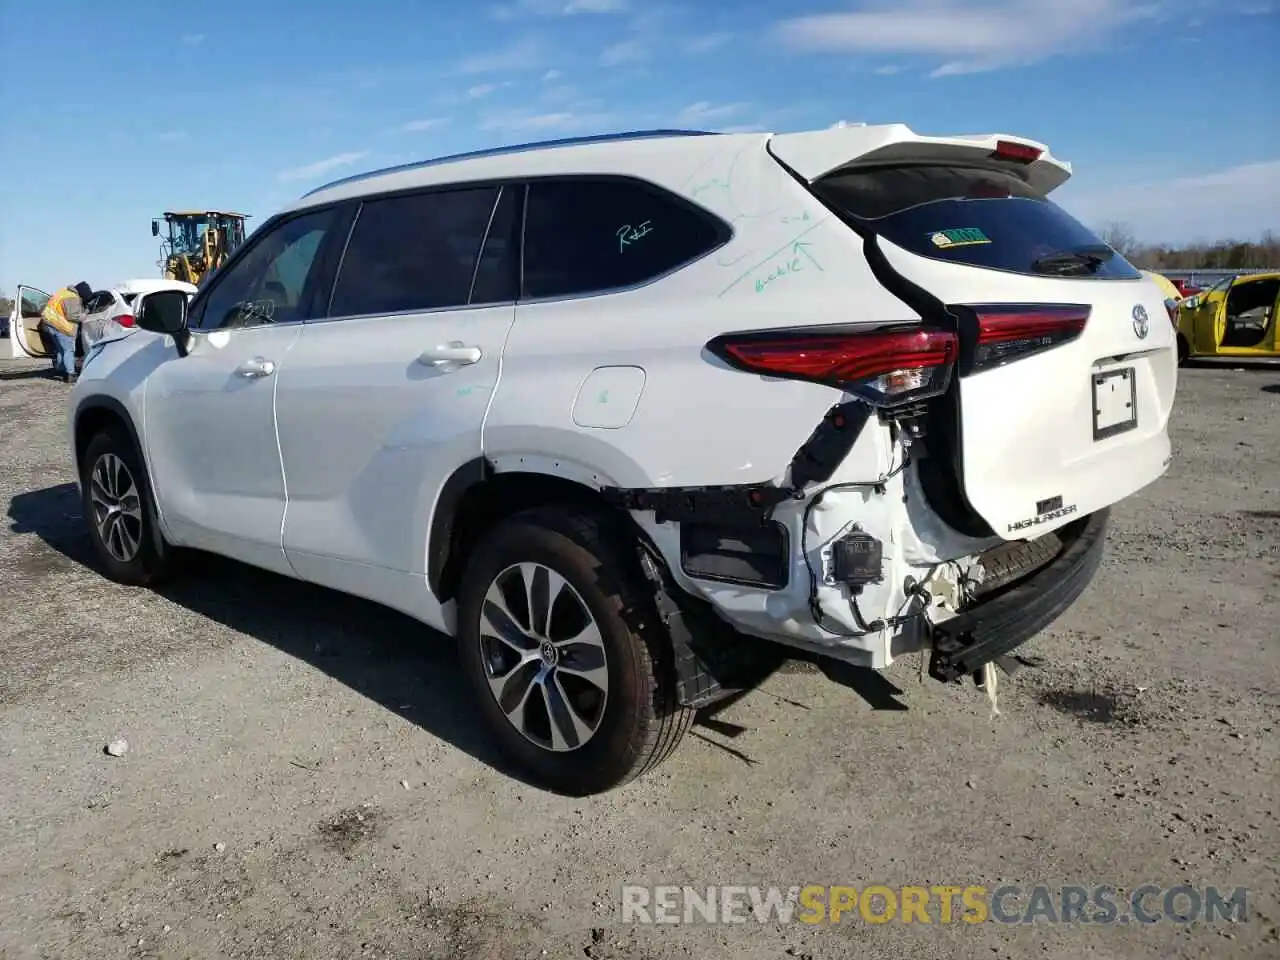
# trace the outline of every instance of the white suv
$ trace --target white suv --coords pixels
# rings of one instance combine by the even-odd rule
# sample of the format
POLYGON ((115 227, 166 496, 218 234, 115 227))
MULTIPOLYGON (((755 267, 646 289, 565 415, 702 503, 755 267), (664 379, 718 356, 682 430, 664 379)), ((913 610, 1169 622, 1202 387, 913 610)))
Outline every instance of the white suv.
POLYGON ((986 674, 1078 598, 1100 564, 1109 506, 1158 479, 1170 462, 1167 423, 1176 390, 1176 349, 1159 288, 1046 197, 1070 172, 1040 144, 1006 136, 929 137, 889 124, 780 135, 667 131, 571 140, 469 154, 354 177, 317 189, 263 225, 198 295, 152 294, 131 337, 95 345, 72 397, 71 440, 94 544, 107 575, 124 583, 149 584, 171 569, 176 548, 197 548, 380 602, 455 636, 486 721, 525 774, 556 791, 581 794, 608 790, 663 760, 692 723, 694 709, 743 687, 766 651, 797 650, 875 669, 919 650, 943 682, 986 674))

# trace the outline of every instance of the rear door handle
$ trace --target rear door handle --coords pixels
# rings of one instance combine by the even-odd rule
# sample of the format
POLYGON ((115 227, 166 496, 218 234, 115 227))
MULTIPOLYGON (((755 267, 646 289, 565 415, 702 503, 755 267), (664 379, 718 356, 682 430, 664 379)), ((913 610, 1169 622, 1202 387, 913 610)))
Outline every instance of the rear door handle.
POLYGON ((459 342, 453 342, 447 345, 440 345, 422 352, 417 359, 419 363, 431 366, 442 366, 452 364, 463 365, 474 364, 482 358, 482 351, 478 346, 464 345, 459 342))
POLYGON ((246 361, 236 368, 236 374, 241 377, 251 379, 269 376, 275 372, 275 365, 273 361, 259 357, 246 361))

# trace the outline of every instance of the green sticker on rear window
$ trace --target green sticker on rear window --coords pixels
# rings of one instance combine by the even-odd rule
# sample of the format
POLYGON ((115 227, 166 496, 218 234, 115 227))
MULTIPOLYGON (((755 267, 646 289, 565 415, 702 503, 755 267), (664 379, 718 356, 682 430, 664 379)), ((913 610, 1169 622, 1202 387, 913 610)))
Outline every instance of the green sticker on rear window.
POLYGON ((959 228, 939 231, 931 234, 931 241, 937 247, 943 249, 962 246, 985 244, 992 242, 979 228, 959 228))

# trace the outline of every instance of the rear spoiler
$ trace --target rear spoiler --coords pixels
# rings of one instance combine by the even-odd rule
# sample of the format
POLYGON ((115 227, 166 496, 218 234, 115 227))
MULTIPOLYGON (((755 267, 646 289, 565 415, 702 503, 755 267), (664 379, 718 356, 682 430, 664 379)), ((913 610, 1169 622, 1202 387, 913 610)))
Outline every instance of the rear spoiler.
POLYGON ((962 163, 1013 172, 1045 195, 1058 188, 1071 177, 1071 164, 1053 157, 1046 145, 1024 138, 1000 134, 947 137, 928 137, 917 134, 904 124, 839 127, 821 131, 773 135, 769 140, 769 149, 775 158, 809 184, 846 169, 905 163, 962 163))

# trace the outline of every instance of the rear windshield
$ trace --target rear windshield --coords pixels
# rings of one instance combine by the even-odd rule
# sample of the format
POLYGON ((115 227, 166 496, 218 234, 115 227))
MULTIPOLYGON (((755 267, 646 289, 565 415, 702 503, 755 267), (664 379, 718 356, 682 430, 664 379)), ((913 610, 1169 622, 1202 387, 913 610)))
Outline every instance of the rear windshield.
POLYGON ((1139 271, 1080 222, 1018 177, 1004 172, 962 166, 904 165, 840 172, 813 185, 814 192, 838 213, 861 223, 907 251, 938 260, 1032 275, 1113 279, 1139 279, 1139 271))

